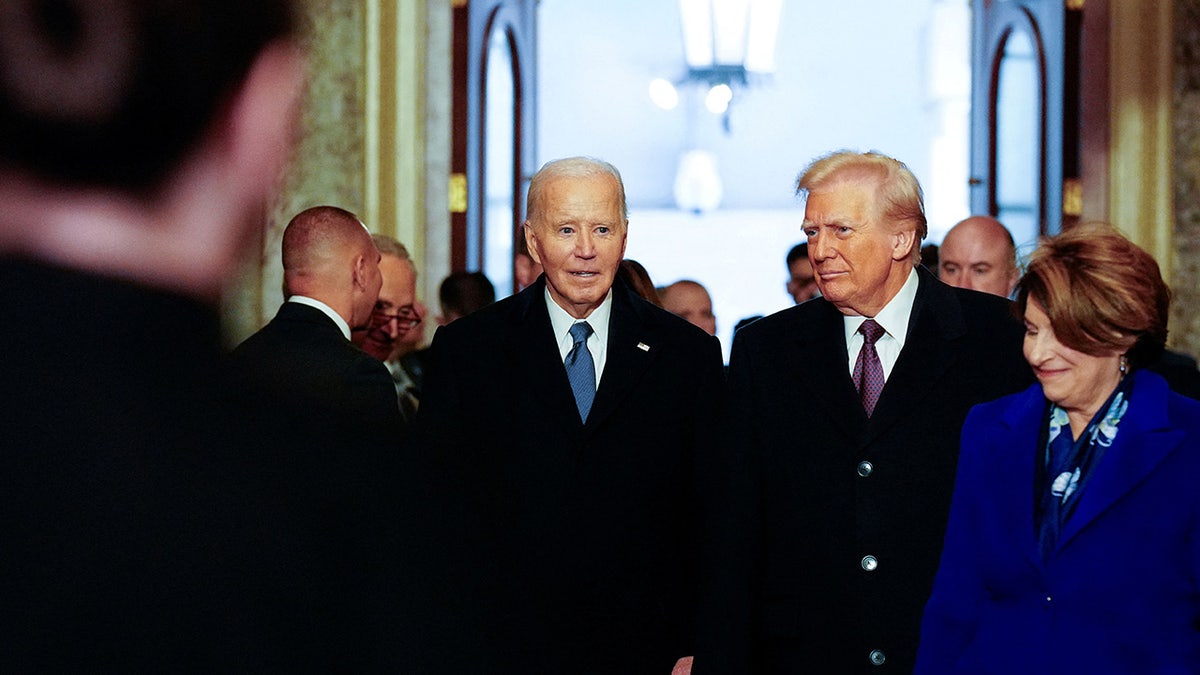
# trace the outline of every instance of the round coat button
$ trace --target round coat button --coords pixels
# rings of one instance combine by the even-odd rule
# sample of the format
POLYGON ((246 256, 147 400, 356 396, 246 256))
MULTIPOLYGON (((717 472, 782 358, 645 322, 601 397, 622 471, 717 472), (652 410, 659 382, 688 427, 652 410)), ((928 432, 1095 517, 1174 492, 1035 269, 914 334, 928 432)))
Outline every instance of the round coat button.
POLYGON ((873 555, 867 555, 862 558, 861 563, 862 568, 868 572, 873 571, 878 567, 878 561, 873 555))
POLYGON ((864 477, 868 477, 873 471, 873 466, 871 462, 867 461, 861 461, 857 466, 857 472, 859 476, 864 477))
POLYGON ((869 655, 869 659, 872 664, 876 666, 880 666, 884 664, 886 660, 886 654, 881 650, 876 649, 871 651, 869 655))

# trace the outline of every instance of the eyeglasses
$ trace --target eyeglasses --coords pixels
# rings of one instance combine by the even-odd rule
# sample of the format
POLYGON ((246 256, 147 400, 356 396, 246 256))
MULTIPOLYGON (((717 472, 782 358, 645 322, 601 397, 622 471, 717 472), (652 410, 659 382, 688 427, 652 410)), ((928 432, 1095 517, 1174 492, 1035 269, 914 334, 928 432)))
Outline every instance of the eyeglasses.
POLYGON ((400 328, 406 329, 410 329, 420 324, 423 318, 412 306, 406 306, 398 309, 397 314, 387 314, 379 310, 375 310, 371 316, 371 324, 376 327, 381 327, 386 325, 392 321, 397 321, 400 328))

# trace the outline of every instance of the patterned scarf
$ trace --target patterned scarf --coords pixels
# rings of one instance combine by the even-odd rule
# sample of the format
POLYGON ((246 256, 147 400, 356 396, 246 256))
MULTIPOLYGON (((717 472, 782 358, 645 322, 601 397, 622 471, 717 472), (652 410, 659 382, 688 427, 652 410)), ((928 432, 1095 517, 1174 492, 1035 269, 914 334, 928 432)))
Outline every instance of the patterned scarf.
POLYGON ((1124 376, 1106 402, 1100 408, 1078 439, 1072 439, 1067 412, 1055 404, 1049 403, 1039 445, 1044 448, 1042 460, 1038 465, 1035 487, 1035 527, 1037 531, 1039 547, 1043 560, 1048 560, 1058 540, 1061 530, 1076 508, 1084 488, 1099 462, 1117 434, 1120 421, 1127 410, 1134 378, 1129 374, 1124 376))

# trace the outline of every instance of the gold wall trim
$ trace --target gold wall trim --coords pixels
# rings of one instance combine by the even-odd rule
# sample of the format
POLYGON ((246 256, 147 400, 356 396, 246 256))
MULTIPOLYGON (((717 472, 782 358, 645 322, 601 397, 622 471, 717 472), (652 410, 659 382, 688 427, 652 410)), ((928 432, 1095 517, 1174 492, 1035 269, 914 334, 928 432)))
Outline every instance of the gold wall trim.
POLYGON ((1110 2, 1110 108, 1111 112, 1109 220, 1136 243, 1154 255, 1168 280, 1174 263, 1172 241, 1174 213, 1172 192, 1173 180, 1172 86, 1173 76, 1172 46, 1174 42, 1173 2, 1110 2))
POLYGON ((1083 195, 1082 182, 1077 178, 1069 178, 1064 180, 1062 188, 1062 212, 1064 216, 1075 217, 1080 217, 1083 213, 1083 195))
POLYGON ((464 173, 451 173, 448 186, 449 200, 449 211, 452 213, 466 213, 468 204, 468 187, 467 178, 464 173))
POLYGON ((419 270, 425 255, 425 138, 424 115, 426 102, 424 53, 426 42, 425 3, 385 0, 367 0, 365 59, 367 75, 364 217, 371 230, 395 236, 408 247, 419 270))

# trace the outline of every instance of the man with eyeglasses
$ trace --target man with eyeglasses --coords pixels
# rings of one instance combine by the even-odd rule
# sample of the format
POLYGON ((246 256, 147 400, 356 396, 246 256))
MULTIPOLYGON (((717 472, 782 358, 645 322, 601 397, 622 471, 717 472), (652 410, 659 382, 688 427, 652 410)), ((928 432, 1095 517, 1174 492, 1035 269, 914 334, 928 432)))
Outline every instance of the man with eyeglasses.
POLYGON ((352 341, 384 364, 388 368, 395 386, 400 412, 407 422, 416 414, 417 398, 414 392, 416 384, 400 365, 397 352, 401 342, 410 332, 416 330, 423 320, 423 313, 416 301, 416 269, 405 246, 392 236, 374 234, 372 239, 381 256, 379 266, 382 283, 368 326, 352 333, 352 341))

